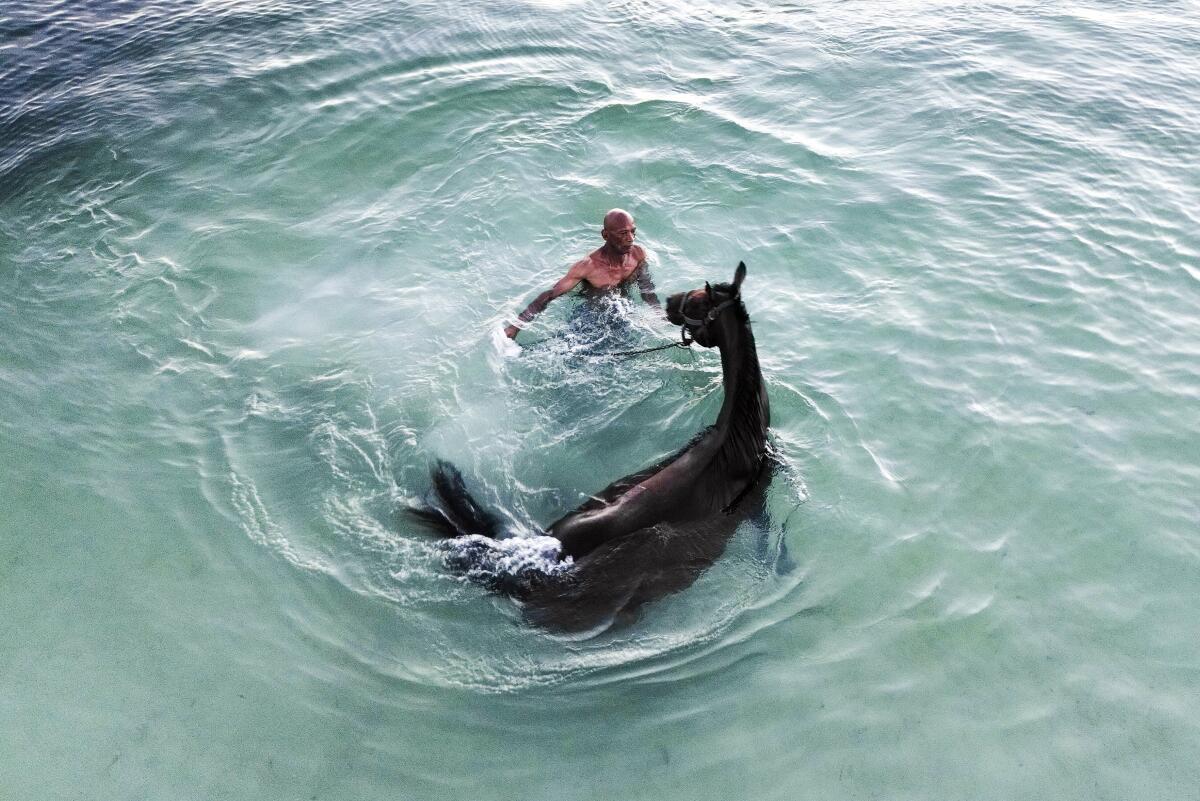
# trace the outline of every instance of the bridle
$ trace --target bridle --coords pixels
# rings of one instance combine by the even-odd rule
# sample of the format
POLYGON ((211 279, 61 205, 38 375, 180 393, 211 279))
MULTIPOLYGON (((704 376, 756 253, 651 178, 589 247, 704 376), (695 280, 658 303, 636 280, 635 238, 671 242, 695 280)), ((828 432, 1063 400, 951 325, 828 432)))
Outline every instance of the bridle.
POLYGON ((683 314, 681 302, 680 314, 684 322, 680 329, 681 341, 684 346, 690 346, 695 339, 695 332, 702 330, 707 333, 707 326, 716 320, 725 309, 739 300, 739 296, 735 295, 727 300, 716 305, 701 319, 695 319, 683 314))

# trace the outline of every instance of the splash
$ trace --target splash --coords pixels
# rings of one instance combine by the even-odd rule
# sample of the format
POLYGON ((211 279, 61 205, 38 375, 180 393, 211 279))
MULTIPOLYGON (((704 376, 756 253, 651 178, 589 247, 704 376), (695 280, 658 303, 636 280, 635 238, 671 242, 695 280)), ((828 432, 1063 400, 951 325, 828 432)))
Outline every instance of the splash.
POLYGON ((467 578, 489 585, 523 583, 542 576, 560 575, 570 570, 575 563, 571 556, 562 558, 560 541, 554 537, 538 535, 497 540, 477 534, 446 541, 446 560, 448 567, 462 569, 467 578))

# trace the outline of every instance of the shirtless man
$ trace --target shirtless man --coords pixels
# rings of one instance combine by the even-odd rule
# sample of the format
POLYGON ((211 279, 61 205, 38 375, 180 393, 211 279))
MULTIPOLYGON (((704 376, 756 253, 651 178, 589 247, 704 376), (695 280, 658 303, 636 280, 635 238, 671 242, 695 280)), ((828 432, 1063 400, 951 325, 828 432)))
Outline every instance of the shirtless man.
POLYGON ((644 249, 634 243, 636 228, 632 216, 624 210, 614 209, 605 214, 601 235, 605 241, 604 245, 573 265, 564 277, 551 288, 538 295, 519 316, 519 323, 507 326, 504 333, 510 338, 515 338, 519 330, 545 309, 550 301, 570 291, 582 281, 585 295, 592 297, 619 290, 624 290, 630 282, 636 280, 641 297, 646 302, 658 306, 659 302, 645 262, 646 257, 644 249))

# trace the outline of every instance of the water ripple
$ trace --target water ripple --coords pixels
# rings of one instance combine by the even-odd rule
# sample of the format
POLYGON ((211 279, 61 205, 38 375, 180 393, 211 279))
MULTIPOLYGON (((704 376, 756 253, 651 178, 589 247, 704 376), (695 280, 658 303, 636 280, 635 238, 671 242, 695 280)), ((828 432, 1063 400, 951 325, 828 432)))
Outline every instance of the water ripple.
MULTIPOLYGON (((142 765, 180 764, 167 736, 135 736, 138 693, 174 698, 195 686, 281 688, 255 713, 242 706, 176 722, 179 741, 206 730, 215 765, 239 764, 248 747, 273 779, 320 768, 326 777, 290 794, 357 796, 399 786, 420 797, 486 796, 473 777, 505 777, 514 794, 544 796, 546 771, 593 776, 600 796, 670 795, 683 773, 708 783, 690 798, 907 795, 915 797, 1091 797, 1094 774, 1116 795, 1171 796, 1196 781, 1191 606, 1199 557, 1198 299, 1196 22, 1186 3, 961 8, 951 3, 693 4, 658 2, 380 3, 210 2, 190 8, 161 1, 54 4, 0 14, 0 392, 6 506, 0 599, 32 632, 8 631, 16 727, 74 765, 126 766, 95 743, 143 744, 142 765), (558 299, 521 338, 549 340, 513 354, 495 346, 495 330, 598 242, 600 215, 615 205, 634 211, 661 295, 724 277, 740 259, 751 267, 745 290, 773 409, 773 444, 785 468, 772 485, 767 526, 745 525, 718 566, 625 629, 578 640, 528 628, 517 606, 447 574, 438 545, 398 512, 424 493, 433 459, 452 458, 485 501, 531 531, 612 479, 668 454, 717 413, 721 366, 712 352, 661 354, 617 365, 585 359, 588 342, 569 336, 575 298, 558 299), (96 678, 88 699, 73 693, 39 643, 57 641, 96 678), (77 595, 122 636, 110 648, 67 618, 77 595), (243 733, 329 730, 336 743, 298 737, 265 756, 243 733), (619 778, 601 778, 596 754, 611 754, 619 778), (456 771, 429 752, 450 744, 456 771), (479 745, 489 737, 510 743, 502 755, 479 745)), ((620 305, 630 338, 652 345, 678 333, 647 307, 620 305)), ((231 787, 188 782, 209 796, 238 795, 231 787)), ((53 782, 16 795, 69 795, 53 782)))

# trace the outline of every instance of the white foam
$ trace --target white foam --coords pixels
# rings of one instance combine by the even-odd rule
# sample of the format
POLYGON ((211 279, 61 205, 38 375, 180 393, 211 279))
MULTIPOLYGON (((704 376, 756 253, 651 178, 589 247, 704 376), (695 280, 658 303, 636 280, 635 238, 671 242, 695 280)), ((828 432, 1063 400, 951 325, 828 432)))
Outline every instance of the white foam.
POLYGON ((499 328, 492 329, 491 337, 492 343, 495 350, 499 355, 506 357, 513 357, 518 356, 521 352, 521 347, 516 342, 505 335, 503 329, 499 328))
POLYGON ((464 553, 481 546, 487 554, 486 559, 472 567, 471 571, 487 574, 519 576, 532 572, 555 574, 567 571, 573 566, 573 557, 561 558, 561 542, 553 537, 542 535, 515 537, 499 540, 479 535, 470 535, 448 541, 450 549, 464 553))

